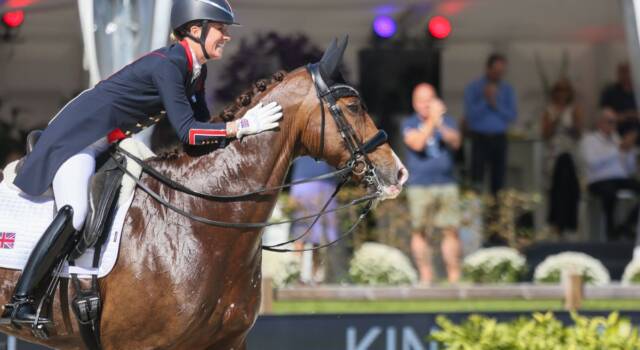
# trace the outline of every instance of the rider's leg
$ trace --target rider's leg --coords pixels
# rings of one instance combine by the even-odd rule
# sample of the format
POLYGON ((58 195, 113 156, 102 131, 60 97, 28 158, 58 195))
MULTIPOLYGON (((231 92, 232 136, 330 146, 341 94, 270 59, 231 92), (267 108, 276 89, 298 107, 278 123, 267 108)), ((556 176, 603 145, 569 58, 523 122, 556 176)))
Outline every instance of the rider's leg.
POLYGON ((57 207, 60 209, 55 219, 45 232, 30 255, 29 259, 16 285, 15 293, 12 299, 13 305, 6 306, 2 318, 12 316, 14 322, 33 322, 35 318, 35 312, 33 296, 35 290, 41 282, 61 260, 71 247, 69 242, 76 232, 81 229, 87 214, 88 206, 88 188, 90 179, 95 170, 95 157, 102 151, 109 147, 105 140, 97 142, 65 161, 57 171, 53 181, 53 189, 57 207))

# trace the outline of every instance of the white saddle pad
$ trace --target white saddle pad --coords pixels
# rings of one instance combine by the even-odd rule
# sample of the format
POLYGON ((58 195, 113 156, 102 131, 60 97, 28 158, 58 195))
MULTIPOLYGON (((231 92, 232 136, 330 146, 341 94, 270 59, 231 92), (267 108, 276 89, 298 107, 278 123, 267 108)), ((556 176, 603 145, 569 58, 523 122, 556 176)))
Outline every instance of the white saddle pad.
MULTIPOLYGON (((53 198, 49 193, 39 197, 29 196, 23 193, 13 185, 15 163, 7 165, 4 171, 5 178, 0 184, 0 267, 19 270, 23 269, 31 251, 55 216, 55 206, 53 198)), ((120 198, 109 237, 102 247, 100 263, 97 269, 92 267, 94 249, 88 249, 80 258, 75 261, 75 266, 69 266, 66 262, 61 276, 66 277, 73 273, 85 278, 95 275, 102 277, 106 276, 114 267, 117 259, 123 225, 128 210, 133 200, 135 186, 133 180, 125 174, 120 194, 120 198)), ((140 158, 145 159, 154 154, 143 144, 132 139, 127 139, 121 142, 121 147, 140 158)), ((142 169, 132 161, 127 161, 127 168, 138 177, 142 169)))

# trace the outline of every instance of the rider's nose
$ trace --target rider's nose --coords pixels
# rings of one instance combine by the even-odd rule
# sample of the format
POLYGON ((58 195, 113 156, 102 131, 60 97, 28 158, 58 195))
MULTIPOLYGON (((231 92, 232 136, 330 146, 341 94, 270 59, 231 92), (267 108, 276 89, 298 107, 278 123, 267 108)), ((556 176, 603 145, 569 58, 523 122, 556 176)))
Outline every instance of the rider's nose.
POLYGON ((398 172, 397 176, 398 182, 399 185, 402 186, 408 180, 409 174, 408 170, 406 168, 402 167, 398 172))

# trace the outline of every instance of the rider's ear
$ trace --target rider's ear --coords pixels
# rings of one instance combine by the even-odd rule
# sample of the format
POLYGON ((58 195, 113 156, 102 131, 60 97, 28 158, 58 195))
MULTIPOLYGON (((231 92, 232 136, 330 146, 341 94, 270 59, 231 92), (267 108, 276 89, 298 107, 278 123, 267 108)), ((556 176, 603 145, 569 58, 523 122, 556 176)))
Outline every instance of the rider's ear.
POLYGON ((201 33, 202 28, 200 26, 193 24, 195 25, 191 25, 188 29, 190 34, 192 34, 194 37, 199 38, 201 33))

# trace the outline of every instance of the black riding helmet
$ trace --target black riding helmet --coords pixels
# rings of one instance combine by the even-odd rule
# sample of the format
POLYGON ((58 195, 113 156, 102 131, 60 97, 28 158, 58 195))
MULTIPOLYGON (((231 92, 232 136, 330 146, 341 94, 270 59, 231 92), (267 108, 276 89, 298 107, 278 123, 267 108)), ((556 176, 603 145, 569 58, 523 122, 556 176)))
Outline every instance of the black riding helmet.
POLYGON ((171 20, 171 26, 174 31, 182 36, 186 36, 200 43, 206 60, 210 58, 205 48, 205 42, 209 29, 208 22, 216 22, 231 25, 238 25, 232 8, 227 0, 175 0, 172 7, 171 20), (187 23, 191 25, 192 21, 202 26, 202 30, 200 38, 193 37, 188 31, 187 23))

